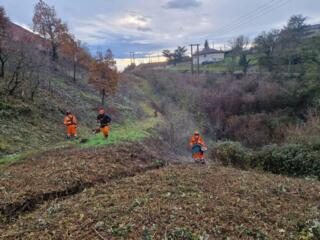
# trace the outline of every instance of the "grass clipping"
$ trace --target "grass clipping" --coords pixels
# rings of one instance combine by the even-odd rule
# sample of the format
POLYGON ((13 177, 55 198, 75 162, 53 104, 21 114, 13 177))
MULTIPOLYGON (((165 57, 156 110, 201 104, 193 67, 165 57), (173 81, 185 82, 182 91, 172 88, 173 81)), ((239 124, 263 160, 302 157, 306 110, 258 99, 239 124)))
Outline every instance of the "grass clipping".
POLYGON ((20 238, 25 239, 307 239, 301 237, 303 225, 311 219, 319 219, 319 197, 320 187, 319 182, 288 178, 267 174, 236 170, 231 168, 217 167, 202 167, 190 165, 174 165, 128 178, 124 178, 97 185, 67 199, 48 201, 35 211, 22 216, 14 223, 0 227, 0 234, 8 239, 20 238))

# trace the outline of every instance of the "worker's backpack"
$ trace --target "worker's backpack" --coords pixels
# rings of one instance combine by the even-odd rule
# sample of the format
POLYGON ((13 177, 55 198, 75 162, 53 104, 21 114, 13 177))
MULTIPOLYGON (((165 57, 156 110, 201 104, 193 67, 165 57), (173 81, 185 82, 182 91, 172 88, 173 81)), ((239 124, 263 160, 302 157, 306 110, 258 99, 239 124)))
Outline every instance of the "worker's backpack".
POLYGON ((194 144, 196 145, 193 145, 192 150, 192 154, 200 153, 204 152, 202 150, 202 145, 198 144, 194 144))

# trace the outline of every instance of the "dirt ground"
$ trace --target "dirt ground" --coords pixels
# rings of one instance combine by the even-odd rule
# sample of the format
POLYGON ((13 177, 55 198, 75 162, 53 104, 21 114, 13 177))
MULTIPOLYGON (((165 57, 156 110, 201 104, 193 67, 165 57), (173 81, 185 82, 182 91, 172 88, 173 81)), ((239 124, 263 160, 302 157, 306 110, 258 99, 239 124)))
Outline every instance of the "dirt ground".
MULTIPOLYGON (((175 164, 162 167, 153 154, 145 151, 142 146, 131 147, 129 151, 127 147, 117 147, 114 151, 110 149, 88 150, 68 150, 58 153, 53 160, 50 153, 41 156, 41 160, 32 159, 9 167, 1 175, 1 198, 1 208, 4 209, 10 203, 21 203, 41 193, 60 191, 79 182, 92 183, 80 191, 42 200, 27 211, 17 211, 8 219, 4 217, 4 221, 0 228, 0 239, 298 239, 307 220, 319 219, 320 209, 320 184, 316 181, 289 178, 270 174, 239 170, 210 165, 202 166, 191 164, 175 164), (21 170, 23 175, 19 177, 21 170)), ((10 216, 11 211, 1 213, 10 216)))
POLYGON ((91 187, 98 183, 105 183, 113 179, 134 175, 140 172, 160 167, 163 163, 156 158, 156 154, 147 149, 141 144, 128 144, 117 146, 113 146, 102 148, 80 149, 75 148, 49 151, 17 163, 8 166, 1 169, 0 174, 0 222, 6 222, 22 213, 32 210, 36 205, 48 200, 76 194, 82 191, 86 188, 91 187))

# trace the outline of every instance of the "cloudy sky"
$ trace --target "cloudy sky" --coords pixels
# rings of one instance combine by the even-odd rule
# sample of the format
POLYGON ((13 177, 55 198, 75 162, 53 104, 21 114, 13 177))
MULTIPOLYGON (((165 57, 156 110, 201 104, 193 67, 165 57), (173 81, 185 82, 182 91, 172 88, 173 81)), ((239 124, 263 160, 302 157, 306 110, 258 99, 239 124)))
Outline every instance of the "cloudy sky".
MULTIPOLYGON (((129 52, 133 51, 143 54, 157 53, 166 48, 173 48, 179 45, 188 45, 192 43, 203 43, 206 38, 218 48, 225 44, 231 38, 242 33, 252 38, 262 31, 283 26, 289 17, 294 14, 302 14, 308 17, 308 23, 320 23, 320 0, 66 0, 45 0, 50 5, 54 5, 59 16, 68 23, 69 27, 76 37, 89 45, 91 50, 111 48, 117 58, 125 58, 129 56, 129 52)), ((0 5, 4 6, 11 20, 21 25, 30 27, 32 22, 33 8, 37 0, 0 0, 0 5)))

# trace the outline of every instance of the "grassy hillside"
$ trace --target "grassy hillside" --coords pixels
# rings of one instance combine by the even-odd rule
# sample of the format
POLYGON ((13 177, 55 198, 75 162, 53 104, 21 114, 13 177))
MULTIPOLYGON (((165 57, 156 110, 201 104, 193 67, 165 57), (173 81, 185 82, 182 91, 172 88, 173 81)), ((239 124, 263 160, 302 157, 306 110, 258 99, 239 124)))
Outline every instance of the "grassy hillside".
POLYGON ((65 138, 65 128, 62 122, 66 110, 71 109, 78 119, 79 123, 79 137, 90 140, 85 143, 80 146, 85 147, 117 143, 125 141, 130 141, 141 140, 149 136, 149 130, 162 122, 161 115, 157 118, 153 118, 154 111, 146 99, 143 91, 137 83, 120 82, 118 94, 108 98, 106 108, 113 120, 110 137, 107 142, 100 134, 94 136, 90 130, 97 126, 95 120, 100 101, 99 95, 84 80, 76 83, 63 79, 53 79, 51 83, 51 89, 42 89, 35 101, 36 102, 26 102, 18 99, 10 98, 6 98, 1 102, 2 106, 1 116, 1 149, 2 161, 0 158, 0 162, 6 162, 13 161, 20 157, 31 155, 39 151, 59 147, 63 147, 69 145, 65 138), (129 90, 136 90, 131 95, 127 94, 129 90))
MULTIPOLYGON (((239 60, 239 57, 235 57, 234 60, 231 56, 226 56, 224 60, 220 62, 216 63, 208 64, 204 65, 200 65, 200 70, 201 72, 214 73, 224 73, 241 71, 241 66, 240 68, 238 64, 239 60)), ((169 65, 163 68, 170 71, 183 72, 190 72, 191 70, 190 62, 185 62, 187 63, 179 63, 175 65, 169 65)), ((254 55, 250 54, 249 53, 248 58, 249 60, 250 58, 250 67, 253 72, 256 69, 257 61, 254 55)), ((195 67, 195 72, 196 70, 196 65, 195 67)))
POLYGON ((65 141, 65 129, 63 122, 65 111, 69 109, 76 115, 80 123, 79 130, 81 136, 87 136, 94 122, 95 114, 95 110, 99 104, 99 99, 95 91, 94 91, 83 82, 74 83, 68 79, 60 78, 55 78, 51 80, 51 85, 50 89, 41 89, 34 102, 22 100, 10 97, 3 97, 1 101, 1 129, 0 133, 1 141, 0 149, 2 155, 17 153, 32 149, 43 148, 49 148, 65 141))

